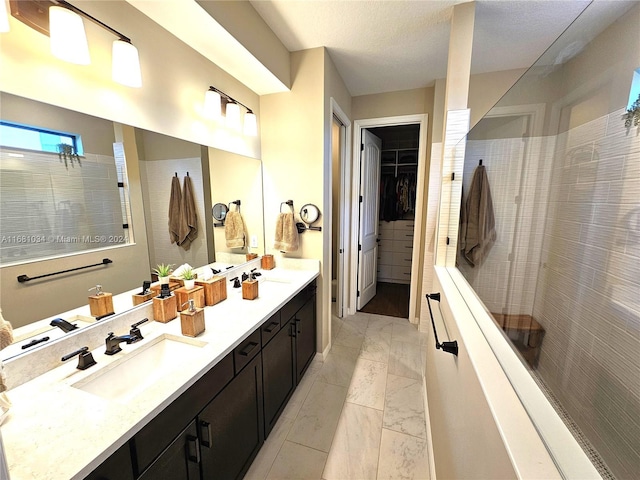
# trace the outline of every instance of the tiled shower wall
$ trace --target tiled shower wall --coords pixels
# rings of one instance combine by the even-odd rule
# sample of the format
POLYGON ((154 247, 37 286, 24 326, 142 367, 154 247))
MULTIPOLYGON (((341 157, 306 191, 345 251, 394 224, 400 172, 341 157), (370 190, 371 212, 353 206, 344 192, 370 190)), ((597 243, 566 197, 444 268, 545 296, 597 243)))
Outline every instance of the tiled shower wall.
POLYGON ((621 117, 625 110, 619 110, 557 136, 542 256, 542 268, 538 277, 533 315, 546 329, 538 367, 539 373, 618 478, 636 478, 640 468, 640 132, 637 128, 625 129, 621 117))
POLYGON ((0 199, 1 229, 0 258, 3 263, 16 262, 110 246, 125 243, 116 167, 114 157, 87 153, 78 160, 63 162, 57 154, 17 151, 2 149, 0 161, 0 199))
POLYGON ((541 226, 544 221, 548 192, 548 180, 554 139, 547 137, 522 138, 518 137, 488 140, 471 140, 467 142, 463 181, 463 191, 465 200, 476 168, 481 160, 486 169, 492 197, 496 229, 496 240, 488 255, 481 264, 471 267, 462 257, 458 255, 458 267, 491 312, 501 314, 532 314, 543 237, 541 226))

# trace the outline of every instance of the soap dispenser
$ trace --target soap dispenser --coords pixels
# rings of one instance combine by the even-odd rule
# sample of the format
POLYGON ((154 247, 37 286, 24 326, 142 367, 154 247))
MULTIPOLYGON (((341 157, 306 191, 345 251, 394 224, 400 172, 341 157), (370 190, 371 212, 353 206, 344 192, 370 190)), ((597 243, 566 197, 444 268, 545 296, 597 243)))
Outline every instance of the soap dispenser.
POLYGON ((94 317, 99 318, 114 314, 113 301, 112 293, 102 292, 102 286, 98 284, 87 291, 95 290, 95 294, 88 297, 88 301, 91 315, 94 317))
POLYGON ((252 275, 242 282, 242 295, 243 299, 252 300, 256 299, 258 296, 258 282, 255 278, 254 274, 250 274, 252 275))
POLYGON ((180 312, 181 328, 182 334, 189 337, 196 337, 205 331, 204 308, 196 308, 194 299, 190 299, 181 306, 181 309, 188 305, 187 309, 180 312))
POLYGON ((153 307, 153 314, 154 320, 163 323, 167 323, 177 317, 178 314, 177 309, 177 301, 176 297, 169 289, 169 285, 163 284, 161 290, 160 295, 153 297, 152 303, 153 307))

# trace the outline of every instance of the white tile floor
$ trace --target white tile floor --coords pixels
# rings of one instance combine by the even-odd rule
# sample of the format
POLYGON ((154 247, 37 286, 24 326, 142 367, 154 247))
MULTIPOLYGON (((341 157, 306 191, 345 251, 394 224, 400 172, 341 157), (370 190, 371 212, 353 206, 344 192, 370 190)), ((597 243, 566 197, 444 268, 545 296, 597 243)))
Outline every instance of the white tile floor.
POLYGON ((359 313, 343 319, 332 317, 333 346, 325 362, 314 360, 252 465, 245 478, 253 480, 278 479, 374 480, 379 479, 429 479, 429 471, 421 374, 424 360, 424 343, 426 334, 420 332, 405 319, 359 313))

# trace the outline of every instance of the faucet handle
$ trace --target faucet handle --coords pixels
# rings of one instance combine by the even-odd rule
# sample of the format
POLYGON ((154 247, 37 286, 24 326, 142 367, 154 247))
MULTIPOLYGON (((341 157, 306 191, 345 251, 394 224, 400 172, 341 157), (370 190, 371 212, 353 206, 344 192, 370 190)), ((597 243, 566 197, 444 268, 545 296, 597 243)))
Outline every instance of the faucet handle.
POLYGON ((144 339, 139 328, 138 327, 142 324, 148 321, 148 318, 144 318, 144 319, 131 325, 131 329, 129 333, 132 336, 136 338, 135 340, 130 343, 133 343, 144 339))
POLYGON ((85 346, 78 350, 66 355, 61 358, 61 361, 66 361, 78 355, 79 357, 78 362, 77 369, 84 370, 96 364, 96 362, 93 357, 87 346, 85 346))

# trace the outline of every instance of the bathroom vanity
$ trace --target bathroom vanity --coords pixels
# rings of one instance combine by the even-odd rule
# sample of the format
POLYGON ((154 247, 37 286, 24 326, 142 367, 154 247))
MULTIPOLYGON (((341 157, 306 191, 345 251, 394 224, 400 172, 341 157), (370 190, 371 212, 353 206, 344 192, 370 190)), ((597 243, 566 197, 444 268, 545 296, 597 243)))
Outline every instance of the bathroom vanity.
MULTIPOLYGON (((303 269, 276 269, 263 272, 259 285, 259 297, 253 301, 243 300, 241 292, 230 285, 228 299, 205 310, 206 332, 194 339, 181 336, 179 319, 170 323, 147 322, 139 327, 145 339, 132 345, 122 344, 122 351, 112 356, 104 356, 104 344, 92 352, 98 364, 84 371, 75 368, 76 360, 71 360, 10 391, 13 408, 2 429, 11 479, 31 478, 154 479, 240 478, 245 474, 315 355, 316 333, 316 281, 318 264, 311 270, 306 262, 303 269)), ((132 323, 146 315, 151 305, 145 305, 129 314, 132 323)), ((127 332, 116 330, 117 336, 127 332)))

